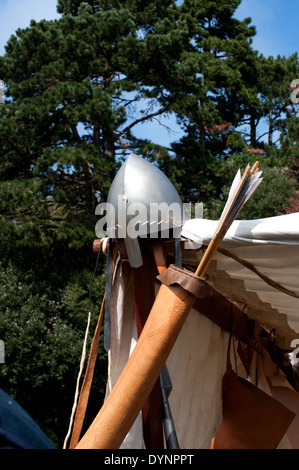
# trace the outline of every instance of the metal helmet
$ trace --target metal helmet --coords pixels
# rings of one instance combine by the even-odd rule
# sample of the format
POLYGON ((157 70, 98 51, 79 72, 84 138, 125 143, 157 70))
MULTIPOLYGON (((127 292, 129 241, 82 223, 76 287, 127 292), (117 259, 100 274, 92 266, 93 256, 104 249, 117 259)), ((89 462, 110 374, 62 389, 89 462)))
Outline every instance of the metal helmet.
POLYGON ((170 230, 180 237, 180 233, 184 220, 184 214, 183 205, 179 195, 172 183, 158 167, 144 159, 132 153, 121 167, 112 183, 108 196, 107 202, 114 206, 115 216, 114 238, 123 238, 125 243, 131 267, 138 267, 142 265, 142 259, 138 237, 163 238, 169 237, 170 230))

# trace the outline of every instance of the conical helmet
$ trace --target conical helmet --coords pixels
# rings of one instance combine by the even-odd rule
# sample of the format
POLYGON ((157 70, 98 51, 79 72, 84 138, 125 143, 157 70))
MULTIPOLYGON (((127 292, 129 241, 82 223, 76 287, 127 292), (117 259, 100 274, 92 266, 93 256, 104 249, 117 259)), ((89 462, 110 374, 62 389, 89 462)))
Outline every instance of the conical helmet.
POLYGON ((113 217, 108 223, 107 234, 110 238, 124 239, 131 266, 138 267, 142 265, 142 260, 138 238, 159 238, 180 237, 181 230, 184 220, 184 213, 182 201, 174 186, 166 176, 158 167, 144 159, 132 153, 121 167, 113 181, 108 195, 107 206, 112 209, 113 217))

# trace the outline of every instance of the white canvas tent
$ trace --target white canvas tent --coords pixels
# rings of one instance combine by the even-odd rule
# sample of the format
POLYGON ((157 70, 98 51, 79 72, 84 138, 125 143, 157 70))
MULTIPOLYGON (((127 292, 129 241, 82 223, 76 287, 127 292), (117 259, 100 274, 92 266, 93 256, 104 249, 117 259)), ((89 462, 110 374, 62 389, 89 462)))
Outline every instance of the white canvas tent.
MULTIPOLYGON (((222 421, 222 378, 226 368, 226 354, 230 329, 221 323, 227 316, 227 305, 232 313, 236 312, 245 318, 256 331, 274 332, 277 345, 283 349, 291 349, 299 335, 299 213, 252 221, 235 221, 224 239, 207 272, 206 278, 207 286, 211 288, 207 296, 211 302, 199 304, 191 310, 167 362, 173 386, 169 399, 181 450, 210 448, 212 439, 222 421)), ((134 275, 127 261, 120 257, 117 262, 114 276, 111 300, 111 347, 109 353, 109 374, 107 388, 108 395, 129 357, 137 341, 134 283, 134 275)), ((252 359, 249 375, 245 370, 238 357, 238 374, 244 376, 273 396, 279 392, 281 400, 297 413, 299 409, 298 394, 287 382, 283 373, 275 368, 266 353, 252 359)), ((182 251, 183 265, 191 270, 196 267, 215 230, 217 222, 203 219, 193 219, 186 222, 182 231, 182 251)), ((122 448, 144 448, 141 412, 122 445, 122 448)), ((298 418, 296 417, 279 446, 283 448, 299 448, 298 418)), ((174 252, 173 247, 166 239, 164 246, 165 257, 173 260, 174 252)), ((160 287, 157 281, 156 290, 160 287)))
MULTIPOLYGON (((213 264, 209 270, 209 282, 219 291, 231 300, 241 306, 250 318, 256 320, 269 329, 275 328, 279 345, 285 349, 290 348, 292 340, 299 337, 299 213, 249 221, 235 221, 221 244, 221 249, 214 258, 213 264)), ((216 222, 202 219, 194 219, 187 222, 183 228, 183 236, 204 246, 208 244, 214 232, 216 222)), ((185 262, 194 264, 194 259, 198 258, 198 253, 192 251, 189 261, 187 251, 185 262)))

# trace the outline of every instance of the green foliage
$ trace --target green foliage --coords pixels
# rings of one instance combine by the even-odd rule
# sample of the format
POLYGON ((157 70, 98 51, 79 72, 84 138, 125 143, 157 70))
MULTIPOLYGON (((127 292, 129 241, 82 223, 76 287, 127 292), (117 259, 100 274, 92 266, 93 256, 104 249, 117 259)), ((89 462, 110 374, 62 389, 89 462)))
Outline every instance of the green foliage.
MULTIPOLYGON (((260 162, 259 167, 262 172, 263 181, 246 204, 238 216, 238 219, 255 219, 280 215, 287 204, 295 188, 294 184, 285 172, 284 166, 273 165, 273 159, 265 156, 260 158, 260 162)), ((246 152, 242 154, 233 156, 230 161, 224 163, 226 173, 223 188, 223 202, 219 209, 222 210, 228 194, 234 176, 239 168, 244 171, 247 164, 253 165, 256 160, 256 156, 246 152)), ((218 217, 220 215, 219 210, 218 217)))
POLYGON ((131 133, 135 125, 168 112, 177 100, 178 83, 175 79, 180 54, 184 45, 185 30, 178 27, 176 2, 161 0, 158 5, 154 2, 113 2, 59 2, 57 9, 63 13, 61 20, 32 22, 30 27, 16 32, 8 42, 5 55, 0 59, 1 79, 5 82, 7 102, 0 109, 0 192, 5 193, 1 213, 4 217, 3 224, 8 221, 22 237, 32 229, 28 220, 33 220, 36 243, 54 243, 56 239, 69 240, 70 245, 82 246, 90 241, 95 223, 94 212, 97 202, 106 199, 111 182, 119 165, 119 159, 128 154, 132 144, 142 149, 142 143, 131 133), (25 189, 29 196, 19 201, 25 189), (8 206, 4 200, 12 201, 8 206), (33 196, 29 197, 34 186, 33 196))
MULTIPOLYGON (((60 265, 55 258, 59 253, 38 251, 18 251, 10 241, 5 241, 1 248, 0 275, 0 333, 5 345, 5 364, 0 365, 1 387, 21 404, 56 445, 61 447, 67 431, 74 395, 88 313, 88 291, 92 274, 91 270, 80 267, 80 259, 76 259, 77 268, 70 269, 72 263, 65 261, 60 265), (20 255, 12 257, 12 253, 20 255)), ((96 404, 100 403, 104 398, 107 363, 106 355, 101 346, 98 360, 94 385, 96 404)), ((92 321, 89 339, 89 347, 96 322, 105 282, 104 276, 97 275, 92 290, 92 321)))

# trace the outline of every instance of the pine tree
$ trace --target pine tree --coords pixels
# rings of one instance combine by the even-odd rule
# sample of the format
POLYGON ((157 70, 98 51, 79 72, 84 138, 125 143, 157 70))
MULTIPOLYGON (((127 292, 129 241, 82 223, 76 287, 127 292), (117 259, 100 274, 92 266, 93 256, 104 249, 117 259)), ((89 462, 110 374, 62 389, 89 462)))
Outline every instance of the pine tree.
POLYGON ((225 158, 228 138, 231 132, 239 125, 247 110, 246 104, 252 96, 253 78, 253 69, 256 55, 250 46, 256 29, 250 25, 250 20, 239 21, 232 16, 241 1, 233 0, 219 3, 215 1, 186 0, 181 7, 179 21, 187 28, 189 43, 183 55, 179 70, 186 94, 182 94, 182 98, 178 112, 180 121, 185 129, 185 136, 173 146, 178 167, 185 172, 181 178, 182 195, 188 199, 195 199, 207 202, 214 198, 219 198, 222 177, 218 168, 218 160, 225 158))
POLYGON ((176 19, 177 10, 173 0, 161 0, 157 2, 75 2, 59 1, 58 10, 64 14, 60 20, 32 22, 29 28, 18 31, 9 41, 0 63, 1 77, 6 85, 6 101, 0 112, 1 158, 0 170, 2 203, 2 224, 8 222, 23 237, 39 243, 56 239, 68 240, 71 244, 79 246, 92 236, 95 204, 107 197, 109 186, 122 157, 141 145, 134 136, 132 130, 136 124, 170 112, 176 97, 175 76, 178 58, 184 43, 184 31, 180 32, 176 19))
POLYGON ((275 132, 282 132, 285 128, 287 119, 293 114, 292 105, 290 98, 290 85, 294 77, 298 76, 299 70, 299 65, 297 53, 295 53, 286 58, 278 55, 275 59, 271 56, 266 59, 261 53, 257 60, 257 65, 256 84, 258 105, 256 111, 256 118, 253 131, 254 141, 250 142, 253 147, 257 146, 266 135, 267 137, 267 146, 274 146, 274 136, 275 132), (258 136, 256 135, 258 124, 264 119, 267 125, 267 130, 258 136))

